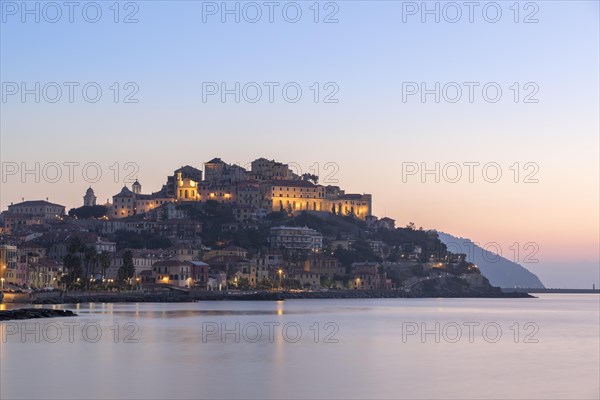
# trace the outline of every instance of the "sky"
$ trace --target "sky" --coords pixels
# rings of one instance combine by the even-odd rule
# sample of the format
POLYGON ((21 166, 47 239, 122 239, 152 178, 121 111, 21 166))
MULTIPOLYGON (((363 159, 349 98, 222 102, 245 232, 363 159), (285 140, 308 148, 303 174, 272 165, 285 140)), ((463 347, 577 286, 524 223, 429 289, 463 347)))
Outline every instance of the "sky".
POLYGON ((288 163, 299 172, 316 172, 323 184, 338 184, 349 192, 372 193, 374 215, 394 218, 401 227, 411 222, 426 229, 436 229, 496 247, 502 254, 534 271, 548 287, 599 287, 599 66, 599 5, 598 1, 476 2, 472 9, 460 2, 413 2, 391 1, 204 2, 198 1, 74 2, 71 9, 62 2, 1 2, 0 31, 0 76, 2 83, 0 134, 1 183, 0 209, 23 199, 45 199, 72 207, 80 206, 86 189, 91 185, 102 203, 132 179, 139 178, 144 192, 158 191, 175 168, 189 164, 203 169, 203 163, 215 157, 244 166, 260 156, 288 163))

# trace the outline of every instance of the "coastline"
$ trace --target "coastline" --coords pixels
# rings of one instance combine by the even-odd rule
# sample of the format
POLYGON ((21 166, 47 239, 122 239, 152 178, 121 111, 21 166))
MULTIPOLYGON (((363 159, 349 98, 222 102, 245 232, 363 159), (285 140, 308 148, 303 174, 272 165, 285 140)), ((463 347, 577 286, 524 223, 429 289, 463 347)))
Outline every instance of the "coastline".
POLYGON ((535 298, 531 294, 519 292, 506 293, 499 291, 493 291, 486 293, 479 292, 475 293, 446 293, 442 295, 434 293, 409 293, 398 290, 340 290, 334 291, 292 292, 288 291, 249 291, 245 292, 207 291, 195 291, 184 293, 179 292, 145 293, 134 293, 88 294, 80 295, 68 293, 56 298, 49 298, 33 300, 31 304, 59 304, 96 303, 120 303, 143 302, 168 303, 173 302, 220 301, 276 301, 296 299, 354 299, 399 298, 535 298))
MULTIPOLYGON (((24 302, 13 302, 9 304, 62 305, 89 303, 191 303, 203 301, 280 301, 300 299, 380 299, 403 298, 407 299, 428 298, 534 298, 535 296, 521 292, 512 292, 508 293, 494 291, 486 294, 482 293, 457 293, 443 296, 432 294, 431 295, 410 293, 398 290, 338 290, 339 291, 305 292, 277 291, 220 292, 214 291, 181 292, 119 293, 86 294, 63 293, 59 296, 51 298, 45 298, 24 302)), ((70 310, 43 308, 31 308, 27 307, 0 311, 0 321, 78 316, 70 310)))

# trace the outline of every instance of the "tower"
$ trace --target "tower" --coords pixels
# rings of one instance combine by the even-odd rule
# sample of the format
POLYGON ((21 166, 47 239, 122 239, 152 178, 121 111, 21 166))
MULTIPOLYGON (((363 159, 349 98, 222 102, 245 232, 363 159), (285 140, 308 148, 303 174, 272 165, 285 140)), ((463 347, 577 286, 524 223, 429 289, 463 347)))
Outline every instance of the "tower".
POLYGON ((96 197, 92 188, 90 187, 89 187, 86 192, 85 196, 83 198, 83 205, 86 206, 95 206, 96 204, 96 197))
POLYGON ((136 178, 136 181, 133 183, 132 188, 133 193, 137 194, 141 194, 141 185, 136 178))

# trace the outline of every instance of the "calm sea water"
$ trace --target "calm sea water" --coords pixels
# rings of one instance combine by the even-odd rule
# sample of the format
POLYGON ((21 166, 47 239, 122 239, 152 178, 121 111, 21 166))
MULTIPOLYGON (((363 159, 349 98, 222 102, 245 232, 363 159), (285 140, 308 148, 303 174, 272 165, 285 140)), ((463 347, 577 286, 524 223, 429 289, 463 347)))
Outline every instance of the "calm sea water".
POLYGON ((596 295, 540 295, 539 299, 421 299, 291 300, 283 302, 209 302, 166 304, 89 304, 63 306, 77 312, 79 317, 7 323, 0 324, 0 398, 54 398, 58 399, 117 398, 157 399, 209 398, 422 398, 433 399, 502 398, 599 399, 600 353, 600 297, 596 295))

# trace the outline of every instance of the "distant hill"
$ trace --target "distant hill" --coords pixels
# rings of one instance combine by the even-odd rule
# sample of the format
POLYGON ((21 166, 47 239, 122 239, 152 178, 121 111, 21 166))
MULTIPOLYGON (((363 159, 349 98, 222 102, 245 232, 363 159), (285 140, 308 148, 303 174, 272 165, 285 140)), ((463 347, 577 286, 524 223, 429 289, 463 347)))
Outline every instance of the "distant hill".
POLYGON ((469 239, 456 237, 442 232, 438 232, 440 241, 449 247, 449 251, 455 252, 459 249, 467 255, 467 261, 472 262, 477 265, 484 276, 487 277, 492 285, 504 288, 512 288, 516 287, 527 288, 544 288, 544 286, 538 277, 522 266, 503 257, 501 257, 476 245, 469 239))

